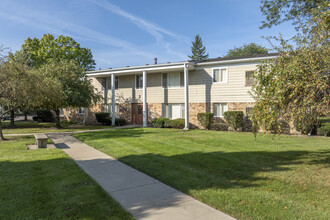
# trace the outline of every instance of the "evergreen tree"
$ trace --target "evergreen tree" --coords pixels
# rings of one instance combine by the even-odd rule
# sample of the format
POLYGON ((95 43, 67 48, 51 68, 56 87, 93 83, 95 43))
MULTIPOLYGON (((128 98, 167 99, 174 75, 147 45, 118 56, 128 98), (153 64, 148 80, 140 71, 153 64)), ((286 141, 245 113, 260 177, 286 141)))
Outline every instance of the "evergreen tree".
POLYGON ((190 56, 188 55, 189 58, 193 60, 203 60, 208 59, 209 55, 208 52, 206 55, 206 49, 203 43, 201 38, 198 33, 195 37, 195 41, 192 42, 191 51, 192 51, 192 55, 190 56))

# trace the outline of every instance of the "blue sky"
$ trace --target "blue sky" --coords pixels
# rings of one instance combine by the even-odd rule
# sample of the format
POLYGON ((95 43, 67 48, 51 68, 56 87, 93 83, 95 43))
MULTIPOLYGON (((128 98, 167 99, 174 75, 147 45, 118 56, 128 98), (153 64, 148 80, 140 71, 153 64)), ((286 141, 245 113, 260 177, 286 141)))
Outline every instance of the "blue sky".
POLYGON ((155 56, 161 63, 187 60, 191 50, 191 42, 198 32, 211 58, 222 56, 231 48, 253 42, 269 47, 268 42, 260 36, 278 35, 280 33, 286 38, 292 37, 295 32, 290 23, 286 23, 271 29, 258 30, 263 17, 260 11, 261 2, 257 0, 208 0, 204 1, 190 0, 139 0, 55 0, 0 0, 1 5, 0 12, 0 45, 8 47, 13 51, 19 50, 21 45, 27 37, 34 37, 41 38, 43 34, 50 33, 56 36, 61 35, 70 36, 80 43, 82 47, 90 48, 97 63, 96 68, 103 68, 152 64, 155 56))

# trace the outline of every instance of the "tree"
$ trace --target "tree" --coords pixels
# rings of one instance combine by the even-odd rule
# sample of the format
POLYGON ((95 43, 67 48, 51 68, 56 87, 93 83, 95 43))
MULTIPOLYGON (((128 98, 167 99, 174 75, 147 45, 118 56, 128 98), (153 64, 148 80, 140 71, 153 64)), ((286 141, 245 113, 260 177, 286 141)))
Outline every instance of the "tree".
POLYGON ((280 24, 286 21, 292 21, 294 25, 300 24, 300 22, 305 22, 309 21, 313 16, 314 18, 315 13, 322 12, 329 10, 329 4, 328 0, 263 0, 262 3, 261 10, 262 14, 266 16, 266 21, 263 21, 262 24, 261 29, 265 28, 269 28, 276 25, 280 24))
POLYGON ((22 49, 16 53, 23 54, 27 54, 33 63, 34 66, 38 68, 43 65, 53 60, 59 61, 64 59, 67 60, 71 60, 75 62, 84 70, 88 71, 93 69, 95 65, 95 61, 93 59, 92 53, 90 49, 81 47, 80 44, 70 37, 61 35, 56 38, 50 34, 44 34, 40 40, 36 38, 27 38, 22 46, 22 49))
POLYGON ((86 107, 90 106, 92 102, 99 100, 101 96, 95 95, 93 87, 90 82, 86 77, 85 71, 93 69, 95 64, 90 49, 81 47, 76 41, 69 37, 65 37, 61 35, 55 39, 53 35, 49 34, 45 34, 40 40, 36 38, 28 38, 22 46, 22 49, 15 54, 15 56, 22 55, 28 56, 35 71, 49 79, 52 81, 56 81, 60 84, 61 90, 52 97, 52 99, 43 101, 41 107, 52 109, 56 112, 56 125, 59 129, 61 127, 59 117, 59 108, 70 107, 86 107))
POLYGON ((53 109, 56 114, 56 127, 61 129, 60 120, 60 112, 59 108, 70 107, 89 107, 93 103, 95 103, 101 99, 100 95, 96 94, 90 80, 88 80, 84 71, 77 63, 72 60, 67 60, 63 59, 58 61, 56 60, 51 60, 46 64, 35 70, 35 71, 44 76, 52 82, 58 82, 60 85, 60 91, 52 91, 53 95, 52 99, 45 99, 41 102, 41 106, 45 108, 53 109))
POLYGON ((56 93, 59 91, 54 88, 58 88, 56 82, 48 83, 47 85, 48 80, 43 76, 32 71, 26 61, 25 57, 19 56, 14 59, 8 60, 3 63, 0 67, 0 100, 1 106, 4 110, 0 115, 0 139, 5 141, 2 131, 2 124, 1 122, 3 117, 6 113, 15 111, 16 110, 21 110, 40 107, 40 103, 41 103, 43 99, 52 99, 53 94, 49 92, 49 89, 56 93))
POLYGON ((203 60, 208 59, 209 55, 210 54, 206 54, 206 49, 203 43, 201 38, 198 33, 195 37, 195 39, 192 43, 191 49, 192 55, 188 55, 189 58, 193 60, 203 60))
POLYGON ((320 11, 318 15, 312 18, 302 30, 301 34, 297 35, 294 39, 296 48, 281 38, 274 38, 280 42, 280 46, 274 49, 279 50, 279 56, 274 60, 261 63, 254 75, 257 81, 256 85, 252 89, 252 93, 256 101, 253 111, 252 120, 255 126, 262 126, 269 131, 281 132, 283 127, 283 121, 290 122, 296 122, 302 127, 306 128, 304 133, 311 133, 314 125, 317 123, 317 117, 321 115, 325 115, 329 113, 330 96, 330 44, 329 39, 330 11, 324 12, 320 11))
POLYGON ((230 49, 225 57, 229 57, 242 56, 250 55, 267 54, 268 52, 270 50, 260 45, 253 43, 249 43, 251 44, 244 44, 243 46, 239 47, 234 47, 234 49, 230 49))

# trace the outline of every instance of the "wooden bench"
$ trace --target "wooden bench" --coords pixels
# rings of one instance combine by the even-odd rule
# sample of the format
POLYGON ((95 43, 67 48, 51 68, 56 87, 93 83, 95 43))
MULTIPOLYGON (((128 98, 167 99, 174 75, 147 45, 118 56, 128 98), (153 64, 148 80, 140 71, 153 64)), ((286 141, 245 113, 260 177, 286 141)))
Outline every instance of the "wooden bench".
POLYGON ((50 139, 46 136, 48 135, 42 134, 34 134, 34 136, 36 140, 35 144, 36 144, 38 148, 47 148, 48 139, 50 139))

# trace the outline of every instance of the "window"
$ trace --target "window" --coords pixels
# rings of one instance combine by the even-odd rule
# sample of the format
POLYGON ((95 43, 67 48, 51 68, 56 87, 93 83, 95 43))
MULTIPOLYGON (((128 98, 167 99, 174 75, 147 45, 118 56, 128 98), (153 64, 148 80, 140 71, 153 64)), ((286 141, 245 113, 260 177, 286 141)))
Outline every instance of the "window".
POLYGON ((79 107, 77 112, 79 112, 77 113, 81 115, 85 114, 85 108, 81 107, 79 107))
POLYGON ((228 107, 227 103, 217 103, 213 104, 213 112, 215 117, 222 117, 224 116, 224 112, 228 111, 228 107))
POLYGON ((185 110, 185 108, 184 104, 163 104, 163 106, 162 113, 163 117, 169 118, 171 119, 184 118, 185 110))
POLYGON ((119 78, 117 75, 115 78, 115 89, 119 89, 119 78))
POLYGON ((216 83, 227 83, 228 77, 228 68, 217 68, 212 70, 213 72, 213 82, 216 83))
POLYGON ((101 91, 110 90, 111 90, 111 77, 107 77, 109 78, 101 78, 101 91))
POLYGON ((246 107, 246 116, 250 116, 251 112, 251 110, 254 108, 252 107, 246 107))
POLYGON ((143 75, 141 74, 137 75, 136 74, 135 83, 136 89, 142 89, 143 87, 143 75))
POLYGON ((253 86, 255 82, 255 80, 253 76, 254 71, 246 71, 245 74, 245 86, 253 86))
MULTIPOLYGON (((101 104, 101 112, 105 112, 110 113, 110 116, 112 116, 112 105, 110 104, 101 104)), ((119 117, 119 104, 115 104, 115 117, 119 117)))
POLYGON ((184 76, 183 72, 172 72, 170 73, 163 73, 162 76, 162 84, 163 88, 179 88, 184 86, 184 76))
POLYGON ((101 91, 105 91, 106 85, 106 78, 101 78, 101 91))

